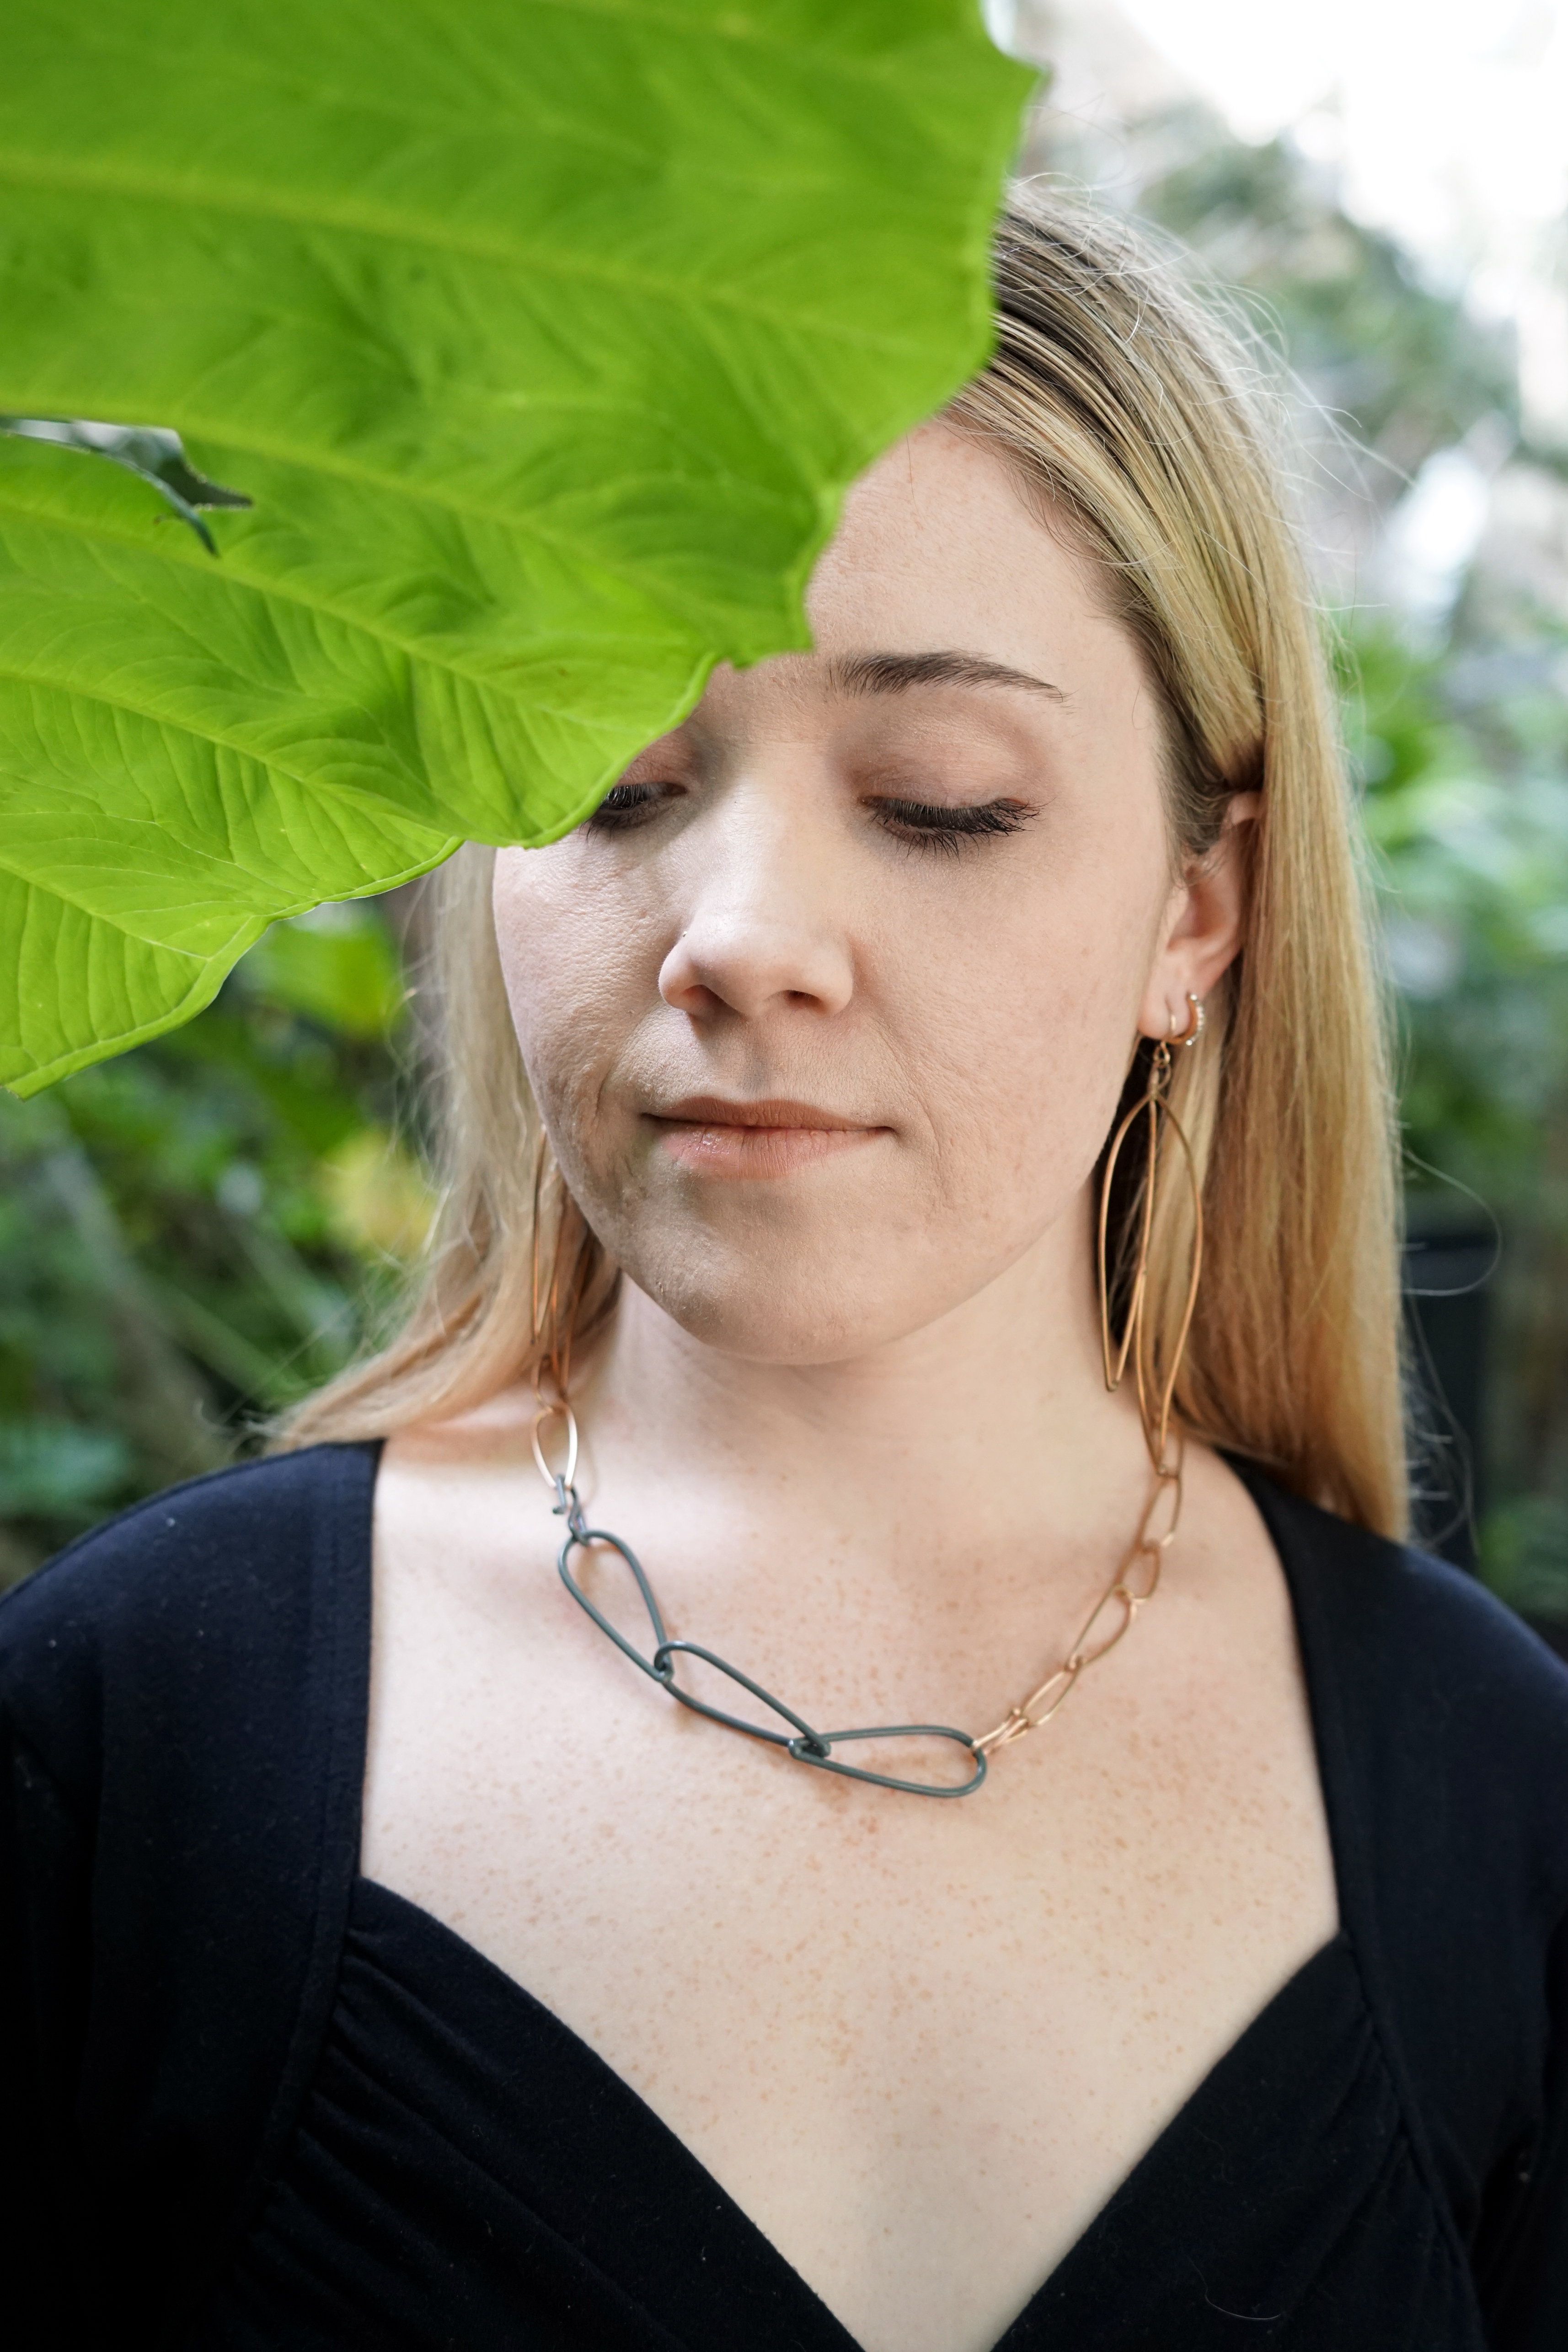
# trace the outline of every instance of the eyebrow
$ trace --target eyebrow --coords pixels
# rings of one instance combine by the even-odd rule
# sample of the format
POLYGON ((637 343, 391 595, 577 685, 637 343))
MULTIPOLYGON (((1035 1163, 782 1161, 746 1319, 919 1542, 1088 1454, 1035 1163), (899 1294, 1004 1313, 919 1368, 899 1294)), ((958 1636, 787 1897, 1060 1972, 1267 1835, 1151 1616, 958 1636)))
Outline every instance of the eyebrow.
POLYGON ((959 651, 942 650, 912 655, 883 653, 842 657, 829 665, 830 684, 839 691, 852 695, 893 694, 925 686, 956 686, 962 688, 1025 690, 1063 703, 1069 698, 1060 687, 1009 666, 959 651))

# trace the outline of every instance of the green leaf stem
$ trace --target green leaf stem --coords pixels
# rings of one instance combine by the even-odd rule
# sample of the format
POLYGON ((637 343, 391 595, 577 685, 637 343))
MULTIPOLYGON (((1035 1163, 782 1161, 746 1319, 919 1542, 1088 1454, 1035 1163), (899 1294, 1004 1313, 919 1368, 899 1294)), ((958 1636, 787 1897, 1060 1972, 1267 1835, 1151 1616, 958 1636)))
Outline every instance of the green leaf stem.
POLYGON ((152 419, 192 454, 176 498, 232 482, 254 503, 215 516, 216 562, 170 511, 170 486, 57 440, 0 433, 0 1079, 24 1094, 188 1017, 274 919, 388 887, 435 865, 461 841, 542 843, 575 824, 638 749, 689 710, 712 667, 806 645, 801 591, 851 479, 981 363, 987 345, 987 237, 1030 78, 989 46, 970 0, 22 0, 7 19, 0 88, 0 410, 7 420, 152 419))

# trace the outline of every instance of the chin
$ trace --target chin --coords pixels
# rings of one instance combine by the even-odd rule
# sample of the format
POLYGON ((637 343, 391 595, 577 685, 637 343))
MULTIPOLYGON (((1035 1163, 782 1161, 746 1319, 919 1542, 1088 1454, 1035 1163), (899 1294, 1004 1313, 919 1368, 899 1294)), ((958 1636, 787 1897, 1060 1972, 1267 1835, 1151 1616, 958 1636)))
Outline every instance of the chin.
POLYGON ((938 1318, 957 1302, 946 1286, 938 1297, 911 1283, 910 1253, 872 1253, 845 1251, 841 1236, 819 1255, 806 1244, 727 1245, 708 1234, 695 1237, 688 1250, 654 1259, 637 1252, 615 1255, 631 1282, 694 1339, 722 1354, 779 1366, 831 1363, 852 1360, 891 1343, 938 1318))

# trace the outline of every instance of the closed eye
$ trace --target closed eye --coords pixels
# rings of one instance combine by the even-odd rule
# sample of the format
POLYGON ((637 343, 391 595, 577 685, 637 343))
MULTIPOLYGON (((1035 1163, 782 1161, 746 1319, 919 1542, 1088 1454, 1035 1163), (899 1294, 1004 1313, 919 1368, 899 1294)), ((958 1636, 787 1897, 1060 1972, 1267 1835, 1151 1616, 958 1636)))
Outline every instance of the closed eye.
POLYGON ((675 783, 653 782, 623 782, 613 786, 587 822, 588 829, 607 832, 623 832, 632 830, 650 817, 658 807, 683 790, 675 783))
POLYGON ((1006 799, 976 804, 927 803, 911 799, 877 795, 862 802, 883 828, 913 847, 935 850, 946 856, 959 856, 967 843, 1016 833, 1038 813, 1030 804, 1006 799))

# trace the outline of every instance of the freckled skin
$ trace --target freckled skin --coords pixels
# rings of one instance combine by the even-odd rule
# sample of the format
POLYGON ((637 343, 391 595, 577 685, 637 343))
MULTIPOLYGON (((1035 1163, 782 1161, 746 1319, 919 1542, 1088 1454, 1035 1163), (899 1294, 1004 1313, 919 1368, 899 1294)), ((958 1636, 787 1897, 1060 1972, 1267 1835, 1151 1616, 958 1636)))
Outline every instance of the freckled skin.
MULTIPOLYGON (((694 719, 630 772, 637 818, 497 859, 497 929, 519 1039, 563 1168, 630 1281, 613 1337, 580 1392, 584 1504, 644 1559, 673 1632, 714 1646, 823 1726, 910 1719, 985 1729, 1059 1661, 1136 1528, 1150 1482, 1134 1406, 1103 1389, 1090 1253, 1092 1172, 1138 1032, 1156 1036, 1212 985, 1239 944, 1241 821, 1208 869, 1174 881, 1161 809, 1156 712, 1134 656, 1077 562, 1029 516, 985 452, 926 427, 867 476, 812 583, 814 653, 716 677, 694 719), (656 1115, 691 1096, 814 1105, 859 1129, 851 1145, 761 1177, 716 1171, 656 1115), (897 694, 845 691, 831 665, 942 649, 1010 667, 1060 689, 928 683, 897 694), (887 804, 1023 811, 949 852, 888 824, 887 804)), ((1333 1873, 1280 1566, 1244 1491, 1215 1456, 1190 1448, 1185 1518, 1157 1601, 1044 1731, 996 1759, 986 1788, 960 1804, 922 1802, 813 1773, 680 1711, 604 1643, 554 1576, 559 1528, 528 1454, 531 1400, 507 1394, 462 1421, 396 1437, 380 1479, 365 1867, 475 1942, 584 2036, 682 2137, 871 2352, 978 2352, 992 2345, 1225 2048, 1336 1925, 1333 1873)), ((641 1630, 609 1566, 583 1575, 628 1631, 641 1630)))

